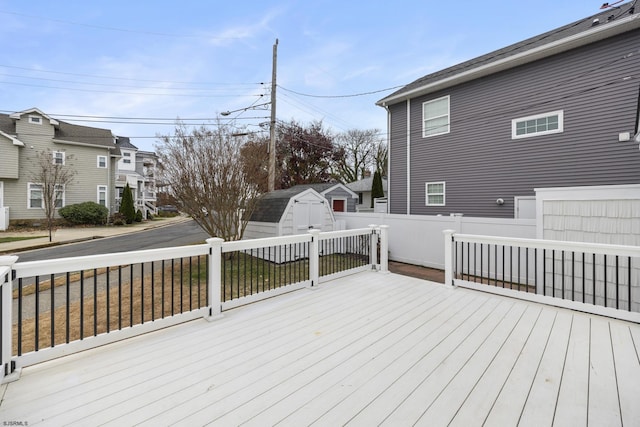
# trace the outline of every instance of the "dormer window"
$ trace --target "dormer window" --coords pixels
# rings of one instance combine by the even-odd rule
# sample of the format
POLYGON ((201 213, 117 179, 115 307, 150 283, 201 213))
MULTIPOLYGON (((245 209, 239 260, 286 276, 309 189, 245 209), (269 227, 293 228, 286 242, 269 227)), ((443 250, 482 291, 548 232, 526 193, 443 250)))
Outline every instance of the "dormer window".
POLYGON ((40 116, 30 115, 29 118, 29 123, 41 125, 39 124, 42 124, 42 119, 40 116))

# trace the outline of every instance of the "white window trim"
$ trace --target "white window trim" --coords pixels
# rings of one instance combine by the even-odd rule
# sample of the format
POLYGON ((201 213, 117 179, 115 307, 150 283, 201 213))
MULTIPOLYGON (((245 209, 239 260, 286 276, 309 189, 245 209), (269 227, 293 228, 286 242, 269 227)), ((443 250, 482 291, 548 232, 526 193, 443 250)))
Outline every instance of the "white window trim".
MULTIPOLYGON (((450 104, 450 95, 449 95, 423 102, 422 107, 422 134, 423 138, 426 138, 450 133, 451 129, 450 104), (424 116, 425 105, 439 101, 444 100, 442 99, 447 99, 447 112, 446 116, 448 119, 447 123, 446 130, 441 132, 428 135, 425 134, 427 130, 425 127, 425 122, 426 120, 424 116)), ((430 117, 429 120, 432 120, 441 117, 445 117, 443 114, 442 116, 430 117)))
MULTIPOLYGON (((44 209, 44 191, 41 183, 27 182, 27 209, 44 209), (32 186, 36 186, 40 186, 41 198, 41 206, 31 206, 31 196, 32 186)), ((61 202, 60 206, 55 206, 55 210, 61 208, 65 206, 66 190, 65 185, 58 184, 56 187, 61 188, 61 196, 60 200, 61 202)))
POLYGON ((29 123, 32 124, 42 125, 42 117, 34 115, 29 115, 29 123))
POLYGON ((43 203, 42 185, 37 183, 29 182, 27 184, 27 209, 43 209, 44 201, 43 203), (41 198, 41 206, 32 206, 31 203, 32 198, 31 195, 32 190, 32 186, 40 186, 41 198))
POLYGON ((102 205, 108 208, 109 206, 107 191, 108 189, 107 185, 98 185, 97 188, 97 198, 96 203, 100 204, 100 195, 102 191, 104 194, 105 205, 102 205))
POLYGON ((100 155, 98 156, 97 157, 97 168, 107 168, 107 156, 100 155), (104 160, 104 166, 101 166, 100 163, 100 159, 103 158, 104 160))
POLYGON ((61 208, 65 206, 66 190, 66 189, 65 185, 57 185, 57 187, 62 187, 62 189, 61 194, 62 192, 61 199, 61 204, 58 208, 58 206, 55 206, 55 209, 57 209, 61 208))
POLYGON ((562 133, 564 129, 564 115, 563 110, 554 111, 515 119, 512 120, 512 139, 519 139, 532 137, 545 135, 558 133, 562 133), (525 121, 554 116, 558 115, 558 129, 551 130, 520 135, 516 135, 517 127, 517 123, 525 121))
POLYGON ((52 160, 54 165, 61 164, 61 165, 65 165, 66 160, 66 156, 64 151, 53 151, 52 154, 52 160), (58 153, 62 154, 62 163, 57 163, 56 160, 56 154, 58 154, 58 153))
POLYGON ((444 181, 440 181, 438 182, 429 182, 425 183, 425 205, 428 206, 445 206, 446 204, 446 182, 444 181), (443 188, 442 193, 432 193, 431 195, 442 195, 443 197, 443 202, 441 203, 429 203, 429 193, 428 191, 429 185, 433 185, 436 184, 442 184, 443 188))

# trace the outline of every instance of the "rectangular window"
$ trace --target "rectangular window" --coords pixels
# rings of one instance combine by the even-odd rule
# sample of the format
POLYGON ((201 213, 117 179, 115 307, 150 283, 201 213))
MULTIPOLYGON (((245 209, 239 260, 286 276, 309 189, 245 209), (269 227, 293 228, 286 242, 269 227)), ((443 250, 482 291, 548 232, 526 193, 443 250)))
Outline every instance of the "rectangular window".
POLYGON ((65 163, 65 152, 55 151, 53 152, 52 153, 53 159, 53 163, 57 165, 64 165, 65 163))
POLYGON ((42 185, 38 184, 28 183, 28 208, 32 209, 37 208, 43 208, 43 204, 42 185))
POLYGON ((36 124, 42 124, 42 122, 41 117, 37 116, 30 115, 29 118, 29 123, 36 124))
POLYGON ((124 157, 130 157, 131 153, 128 152, 124 152, 122 153, 124 157))
POLYGON ((132 163, 131 162, 131 160, 129 159, 123 159, 123 163, 128 164, 132 163))
POLYGON ((360 192, 358 194, 358 204, 361 205, 363 204, 363 194, 364 193, 360 192))
POLYGON ((529 137, 563 132, 563 110, 557 111, 521 118, 512 120, 512 139, 524 138, 529 137))
POLYGON ((433 182, 429 183, 426 183, 426 206, 445 206, 445 182, 433 182))
POLYGON ((107 186, 99 185, 97 188, 97 203, 103 206, 107 207, 107 186))
POLYGON ((100 168, 106 168, 107 166, 107 157, 105 156, 97 156, 97 167, 100 168))
POLYGON ((60 185, 56 185, 55 192, 55 206, 56 208, 60 208, 64 206, 64 197, 65 195, 64 190, 64 186, 60 185))
POLYGON ((442 134, 446 134, 450 132, 450 96, 446 96, 434 100, 423 103, 423 137, 428 137, 442 134))
MULTIPOLYGON (((28 209, 44 209, 44 201, 43 188, 41 184, 33 183, 28 183, 28 209)), ((56 185, 55 190, 55 207, 60 208, 64 206, 65 191, 63 185, 56 185)))

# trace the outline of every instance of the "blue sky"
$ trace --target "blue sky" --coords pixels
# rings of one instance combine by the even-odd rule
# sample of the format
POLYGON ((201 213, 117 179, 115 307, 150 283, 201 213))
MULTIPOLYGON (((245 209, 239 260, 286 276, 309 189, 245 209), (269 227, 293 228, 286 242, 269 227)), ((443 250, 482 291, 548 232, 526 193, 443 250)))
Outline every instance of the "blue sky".
MULTIPOLYGON (((383 89, 398 87, 427 74, 600 12, 601 0, 479 1, 346 1, 325 0, 233 1, 119 1, 0 1, 0 37, 4 41, 0 63, 0 112, 7 113, 36 107, 58 119, 78 124, 111 129, 116 135, 129 136, 138 148, 153 151, 157 134, 169 134, 178 116, 192 124, 212 123, 221 112, 269 102, 273 44, 278 38, 277 117, 281 120, 322 120, 333 132, 375 128, 386 131, 386 113, 374 103, 390 92, 383 89)), ((268 121, 269 111, 253 109, 231 115, 236 123, 257 131, 259 122, 268 121)))

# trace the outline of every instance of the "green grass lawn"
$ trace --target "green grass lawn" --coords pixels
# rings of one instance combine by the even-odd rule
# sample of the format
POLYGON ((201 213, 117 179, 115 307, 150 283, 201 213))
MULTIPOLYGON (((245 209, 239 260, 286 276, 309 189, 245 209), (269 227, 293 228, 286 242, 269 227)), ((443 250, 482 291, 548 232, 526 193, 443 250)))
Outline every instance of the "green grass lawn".
POLYGON ((35 239, 47 237, 46 235, 41 235, 43 236, 32 236, 24 237, 26 236, 20 237, 0 237, 0 244, 3 243, 8 243, 18 241, 35 239))

